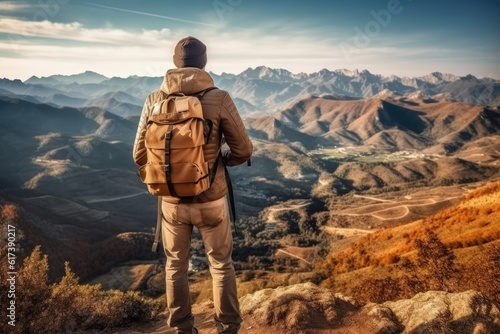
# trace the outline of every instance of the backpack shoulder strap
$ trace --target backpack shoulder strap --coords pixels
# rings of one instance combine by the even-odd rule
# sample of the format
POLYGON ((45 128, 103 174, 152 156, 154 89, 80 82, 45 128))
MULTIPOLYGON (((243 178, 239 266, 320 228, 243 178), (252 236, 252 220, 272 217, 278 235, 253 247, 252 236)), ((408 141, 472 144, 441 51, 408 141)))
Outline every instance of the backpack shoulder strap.
POLYGON ((218 87, 214 86, 212 87, 210 87, 203 90, 195 94, 192 94, 197 96, 197 98, 201 100, 205 94, 206 93, 209 91, 216 89, 218 89, 218 87))

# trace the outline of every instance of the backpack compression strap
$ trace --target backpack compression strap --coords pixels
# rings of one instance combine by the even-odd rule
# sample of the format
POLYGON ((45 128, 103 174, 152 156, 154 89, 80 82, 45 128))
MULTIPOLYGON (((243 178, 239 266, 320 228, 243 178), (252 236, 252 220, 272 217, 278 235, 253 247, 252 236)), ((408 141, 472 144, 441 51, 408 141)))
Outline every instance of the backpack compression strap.
POLYGON ((170 160, 171 148, 171 142, 173 125, 169 125, 169 126, 165 135, 165 164, 164 169, 166 175, 166 179, 169 191, 171 196, 176 197, 177 197, 172 181, 170 160))

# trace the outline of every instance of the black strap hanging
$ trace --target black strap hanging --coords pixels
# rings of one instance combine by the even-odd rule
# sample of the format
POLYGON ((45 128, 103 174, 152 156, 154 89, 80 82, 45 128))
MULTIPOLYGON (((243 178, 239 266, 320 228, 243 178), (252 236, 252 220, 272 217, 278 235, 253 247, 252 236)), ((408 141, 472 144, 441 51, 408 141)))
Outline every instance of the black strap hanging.
POLYGON ((227 167, 224 165, 225 172, 225 176, 228 190, 228 195, 231 212, 232 219, 235 233, 236 237, 240 237, 239 236, 236 224, 236 212, 235 205, 233 188, 232 183, 227 167))
POLYGON ((158 253, 161 235, 162 215, 162 197, 158 195, 157 214, 157 223, 154 240, 152 248, 153 253, 158 253))
POLYGON ((171 196, 176 197, 177 197, 172 180, 172 173, 170 161, 171 150, 171 146, 172 132, 173 126, 171 125, 170 124, 165 135, 165 161, 164 170, 166 175, 166 179, 169 190, 171 196))

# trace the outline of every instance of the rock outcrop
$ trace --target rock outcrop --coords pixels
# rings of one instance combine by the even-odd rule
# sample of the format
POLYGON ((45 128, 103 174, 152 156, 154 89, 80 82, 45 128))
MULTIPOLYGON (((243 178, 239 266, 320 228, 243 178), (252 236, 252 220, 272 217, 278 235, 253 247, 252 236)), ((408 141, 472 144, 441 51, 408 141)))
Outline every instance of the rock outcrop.
POLYGON ((441 291, 431 291, 417 294, 413 298, 384 303, 383 306, 390 308, 405 328, 403 333, 419 334, 438 333, 462 333, 479 334, 500 333, 500 312, 497 307, 479 293, 471 290, 458 293, 449 293, 441 291))
POLYGON ((472 290, 458 293, 451 293, 440 291, 431 291, 417 294, 413 298, 380 304, 370 303, 364 305, 355 299, 338 294, 310 283, 304 283, 295 285, 262 290, 245 296, 240 299, 240 307, 248 325, 255 329, 268 327, 279 328, 295 333, 309 333, 308 330, 315 329, 322 333, 341 333, 400 334, 487 334, 500 333, 500 311, 494 304, 479 293, 472 290))
POLYGON ((311 283, 305 283, 285 287, 281 287, 274 289, 265 289, 242 297, 240 301, 240 307, 243 314, 250 314, 262 323, 269 325, 275 325, 281 323, 288 329, 298 329, 313 328, 320 323, 332 326, 336 325, 339 319, 339 303, 336 298, 330 291, 322 289, 311 283))

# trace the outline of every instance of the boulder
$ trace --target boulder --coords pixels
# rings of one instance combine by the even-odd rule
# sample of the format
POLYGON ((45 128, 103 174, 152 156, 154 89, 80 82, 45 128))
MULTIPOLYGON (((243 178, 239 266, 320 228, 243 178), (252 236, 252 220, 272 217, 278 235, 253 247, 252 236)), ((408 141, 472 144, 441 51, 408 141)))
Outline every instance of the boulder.
POLYGON ((352 334, 356 333, 383 334, 493 334, 500 333, 500 311, 494 304, 478 292, 472 290, 458 293, 450 293, 442 291, 431 291, 417 294, 412 298, 378 304, 372 303, 365 304, 353 298, 334 293, 328 289, 322 288, 312 283, 303 283, 295 285, 261 290, 240 298, 240 308, 248 328, 272 330, 277 329, 292 333, 317 333, 336 333, 352 334))
POLYGON ((245 296, 240 299, 240 308, 243 315, 250 315, 257 319, 261 324, 272 325, 280 324, 289 329, 299 329, 323 327, 324 326, 335 326, 339 318, 338 309, 340 303, 331 291, 319 287, 311 283, 305 283, 284 287, 279 287, 275 289, 265 289, 245 296))
POLYGON ((458 334, 487 334, 500 333, 500 313, 498 308, 481 294, 471 290, 458 293, 451 293, 440 291, 430 291, 417 294, 413 298, 383 303, 382 306, 389 308, 399 321, 405 327, 402 333, 421 334, 445 334, 449 333, 458 334))
POLYGON ((390 308, 377 304, 371 303, 362 308, 361 313, 365 313, 371 320, 375 324, 373 334, 397 334, 402 333, 404 328, 390 308))

